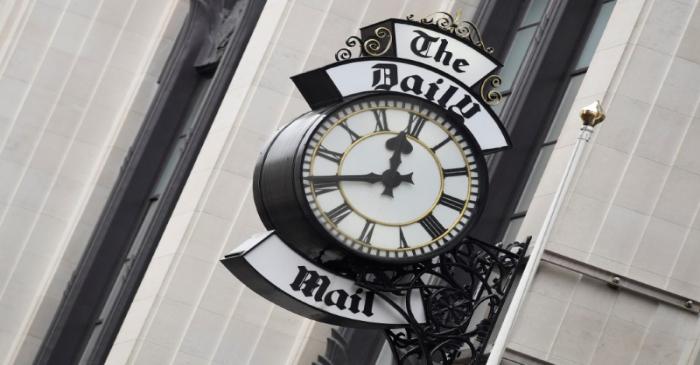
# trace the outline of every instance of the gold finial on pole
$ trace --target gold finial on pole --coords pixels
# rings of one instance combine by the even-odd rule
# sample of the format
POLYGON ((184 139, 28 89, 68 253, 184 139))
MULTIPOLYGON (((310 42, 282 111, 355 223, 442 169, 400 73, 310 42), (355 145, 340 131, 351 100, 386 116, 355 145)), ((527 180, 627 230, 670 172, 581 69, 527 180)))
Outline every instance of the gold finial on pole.
POLYGON ((511 302, 506 311, 499 333, 497 334, 488 359, 486 365, 499 365, 505 351, 509 336, 514 327, 516 319, 525 300, 525 296, 534 278, 545 248, 553 229, 554 223, 561 209, 564 199, 568 192, 585 147, 594 131, 594 126, 602 122, 605 118, 605 114, 599 101, 595 102, 581 109, 580 114, 583 124, 568 163, 562 175, 562 179, 554 195, 550 206, 539 231, 530 247, 530 255, 519 282, 511 298, 511 302))
POLYGON ((595 127, 598 124, 604 121, 606 116, 603 110, 600 102, 598 100, 580 110, 580 116, 585 126, 595 127))

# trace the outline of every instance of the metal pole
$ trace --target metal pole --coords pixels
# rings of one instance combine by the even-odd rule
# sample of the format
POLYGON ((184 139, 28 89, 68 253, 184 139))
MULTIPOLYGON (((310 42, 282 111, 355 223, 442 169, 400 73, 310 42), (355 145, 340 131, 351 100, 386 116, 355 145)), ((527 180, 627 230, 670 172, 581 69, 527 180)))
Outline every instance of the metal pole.
POLYGON ((605 119, 605 115, 599 102, 597 101, 582 109, 580 113, 583 124, 575 145, 574 150, 566 167, 562 178, 541 228, 535 240, 527 263, 507 311, 487 361, 487 365, 498 365, 504 354, 509 336, 525 298, 527 292, 533 280, 547 241, 551 232, 554 220, 557 216, 581 157, 583 151, 592 134, 594 127, 605 119))

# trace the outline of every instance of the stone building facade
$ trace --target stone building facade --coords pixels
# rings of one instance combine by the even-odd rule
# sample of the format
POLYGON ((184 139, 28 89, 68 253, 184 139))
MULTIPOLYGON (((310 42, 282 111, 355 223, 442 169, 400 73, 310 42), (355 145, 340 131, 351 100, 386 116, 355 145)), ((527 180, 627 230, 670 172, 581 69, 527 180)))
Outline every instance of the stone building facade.
MULTIPOLYGON (((108 364, 310 364, 326 353, 332 327, 297 316, 262 299, 233 278, 217 260, 251 235, 264 229, 255 212, 251 189, 253 167, 259 151, 275 130, 309 109, 288 77, 329 63, 338 48, 362 26, 387 18, 446 11, 470 20, 499 36, 508 94, 498 110, 509 128, 527 125, 525 97, 552 85, 527 80, 553 49, 560 23, 576 15, 573 3, 585 4, 591 12, 572 36, 579 44, 563 62, 572 63, 570 80, 557 85, 556 102, 539 136, 542 148, 530 148, 525 176, 499 233, 503 239, 523 239, 538 233, 581 126, 577 110, 599 99, 608 115, 589 143, 555 224, 546 252, 508 345, 505 364, 700 364, 700 326, 697 303, 700 299, 700 118, 700 11, 697 0, 520 0, 266 0, 239 61, 178 197, 155 242, 143 276, 125 312, 106 315, 121 316, 120 324, 103 357, 108 364), (496 19, 510 11, 513 18, 496 19)), ((52 350, 47 341, 61 332, 58 316, 71 310, 66 303, 87 254, 129 166, 136 141, 143 132, 169 69, 167 63, 194 10, 208 1, 146 0, 11 0, 0 3, 0 364, 27 364, 52 350)), ((219 1, 233 14, 236 1, 219 1)), ((81 351, 89 351, 95 343, 85 340, 81 351)), ((347 347, 347 356, 359 356, 358 349, 347 347)), ((385 350, 377 363, 388 363, 385 350)))

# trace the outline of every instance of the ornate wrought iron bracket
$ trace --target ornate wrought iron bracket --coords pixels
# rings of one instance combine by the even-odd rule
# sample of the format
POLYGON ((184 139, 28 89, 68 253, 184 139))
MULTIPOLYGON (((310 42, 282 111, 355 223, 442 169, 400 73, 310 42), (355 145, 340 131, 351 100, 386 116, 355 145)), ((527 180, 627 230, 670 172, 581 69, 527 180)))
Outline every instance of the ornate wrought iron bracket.
POLYGON ((412 14, 408 15, 406 19, 424 24, 429 24, 447 32, 451 33, 468 41, 488 53, 493 53, 494 51, 493 47, 488 47, 484 44, 483 39, 476 25, 469 21, 459 19, 459 15, 455 17, 446 12, 436 12, 420 19, 418 19, 412 14))
POLYGON ((342 48, 337 51, 335 55, 336 62, 352 58, 352 48, 357 47, 361 45, 359 54, 367 56, 382 56, 390 49, 393 35, 387 27, 377 27, 373 33, 374 37, 369 37, 363 41, 360 37, 355 36, 351 36, 346 39, 345 43, 348 48, 342 48))
MULTIPOLYGON (((344 47, 339 49, 335 54, 335 60, 339 62, 356 57, 396 56, 395 47, 392 43, 395 37, 394 30, 396 19, 381 22, 361 29, 361 36, 351 36, 346 39, 344 47)), ((455 16, 445 12, 437 12, 419 19, 412 14, 406 17, 407 21, 424 26, 446 33, 472 45, 478 50, 487 54, 492 54, 494 49, 486 45, 477 27, 471 22, 459 19, 459 15, 455 16)), ((502 94, 497 89, 501 86, 502 81, 499 75, 490 75, 482 80, 478 90, 482 99, 492 107, 502 102, 502 94)))
POLYGON ((503 247, 489 244, 472 239, 466 239, 461 244, 430 261, 386 270, 367 268, 355 272, 357 283, 387 300, 405 317, 409 325, 403 328, 385 330, 386 337, 398 364, 440 364, 449 365, 459 356, 469 358, 472 364, 478 364, 484 360, 483 355, 486 344, 510 289, 513 279, 530 242, 529 238, 524 243, 514 242, 503 247), (410 294, 417 290, 423 298, 427 321, 419 324, 411 311, 410 294), (395 303, 389 293, 406 298, 405 303, 395 303))

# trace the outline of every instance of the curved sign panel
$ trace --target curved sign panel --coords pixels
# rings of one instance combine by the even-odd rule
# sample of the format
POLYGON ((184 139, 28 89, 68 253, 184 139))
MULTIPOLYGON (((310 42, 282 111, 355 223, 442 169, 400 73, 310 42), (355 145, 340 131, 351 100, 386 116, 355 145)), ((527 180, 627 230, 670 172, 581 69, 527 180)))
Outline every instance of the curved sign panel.
POLYGON ((422 98, 454 113, 461 118, 484 152, 493 152, 510 146, 508 135, 497 117, 490 108, 464 84, 448 74, 418 62, 393 58, 373 57, 344 61, 298 75, 292 78, 301 93, 314 109, 340 100, 345 97, 359 93, 377 91, 392 91, 422 98))
POLYGON ((395 32, 395 49, 396 57, 416 61, 436 68, 453 76, 468 86, 473 86, 496 69, 500 65, 492 57, 474 48, 467 43, 448 34, 432 30, 420 25, 395 20, 393 25, 395 32))
MULTIPOLYGON (((221 261, 231 272, 255 292, 278 305, 308 318, 344 326, 382 328, 406 325, 407 321, 394 307, 377 294, 359 287, 352 281, 334 274, 312 263, 295 252, 278 237, 272 230, 262 235, 249 239, 221 261)), ((418 291, 413 291, 410 299, 414 317, 418 323, 425 323, 425 316, 422 300, 418 291)), ((405 303, 405 298, 393 296, 392 300, 396 303, 405 303)))

